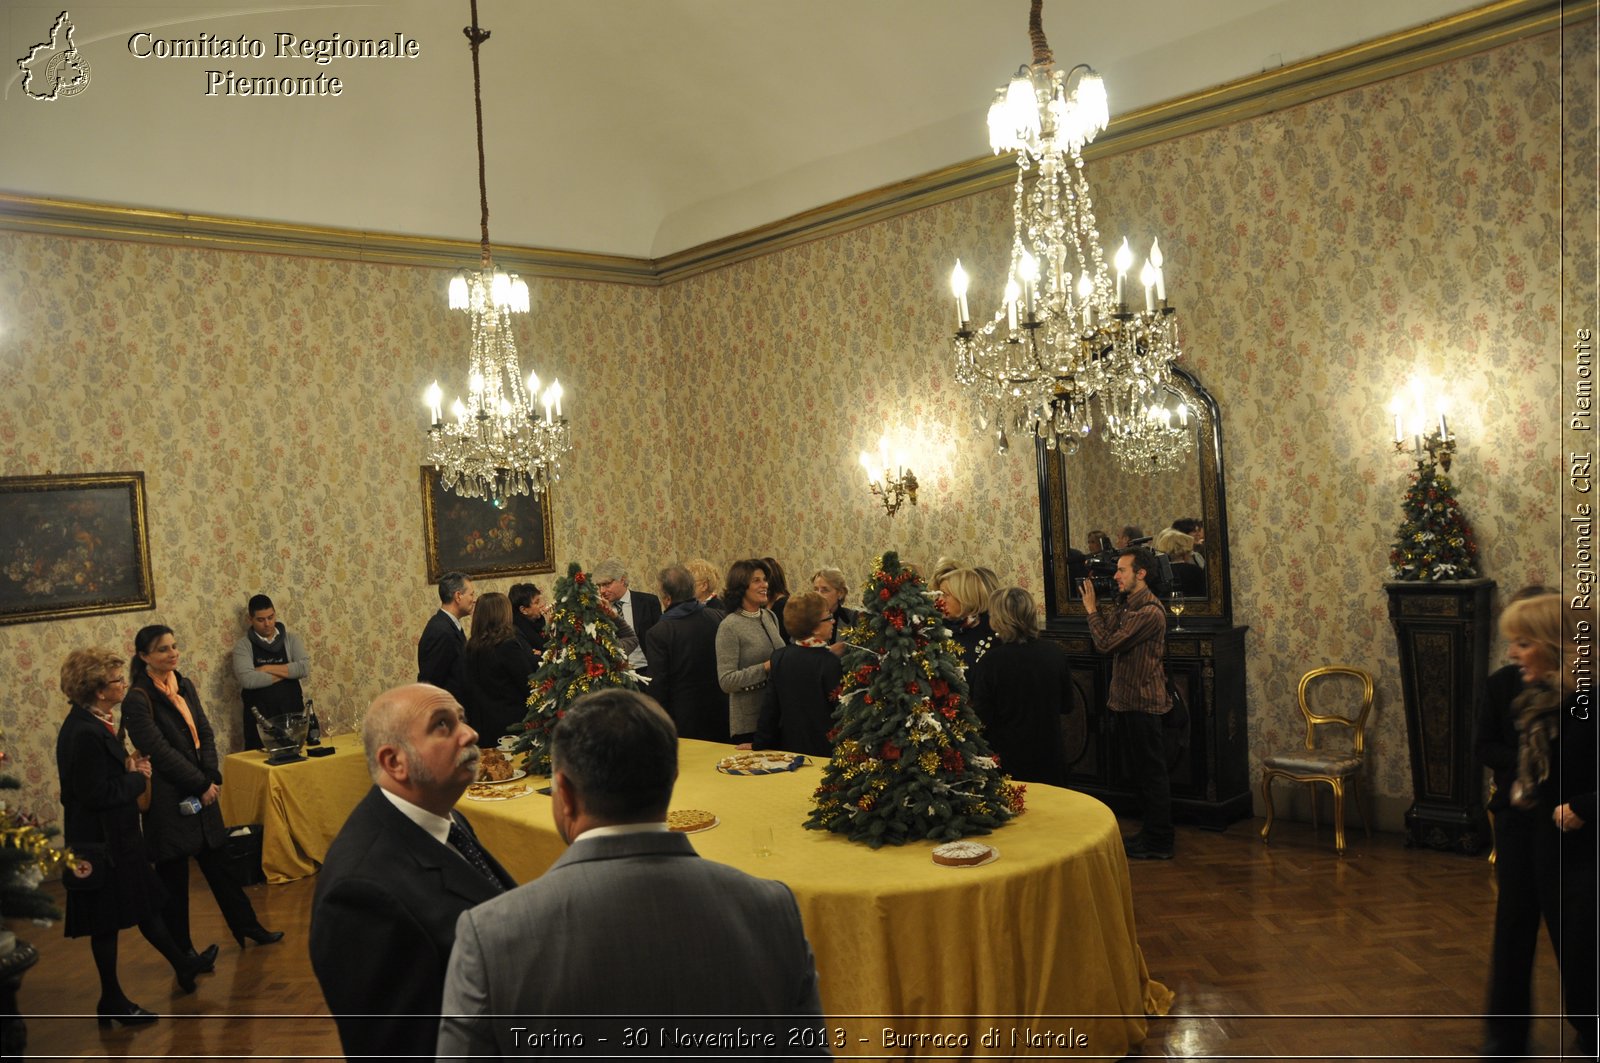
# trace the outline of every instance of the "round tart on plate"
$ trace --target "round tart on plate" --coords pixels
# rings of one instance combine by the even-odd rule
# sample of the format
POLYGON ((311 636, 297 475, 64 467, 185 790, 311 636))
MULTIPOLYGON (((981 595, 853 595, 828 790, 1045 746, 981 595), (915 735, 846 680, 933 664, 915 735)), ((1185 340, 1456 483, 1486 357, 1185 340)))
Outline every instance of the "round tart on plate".
POLYGON ((998 857, 998 850, 991 846, 981 843, 963 840, 943 844, 932 850, 932 858, 935 863, 943 866, 960 867, 976 866, 990 862, 998 857))
POLYGON ((667 819, 669 830, 685 833, 693 833, 709 829, 719 822, 718 817, 709 811, 694 809, 670 810, 667 819))

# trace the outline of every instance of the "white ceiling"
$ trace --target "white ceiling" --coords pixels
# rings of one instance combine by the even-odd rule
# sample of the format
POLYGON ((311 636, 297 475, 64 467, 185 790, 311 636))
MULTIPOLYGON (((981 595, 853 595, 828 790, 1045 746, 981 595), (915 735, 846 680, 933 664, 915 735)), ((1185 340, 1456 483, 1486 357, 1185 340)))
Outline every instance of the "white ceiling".
MULTIPOLYGON (((655 258, 981 155, 988 151, 983 118, 993 91, 1028 57, 1027 0, 479 0, 479 20, 493 35, 482 50, 491 229, 495 243, 655 258)), ((48 102, 27 98, 14 60, 47 37, 63 1, 6 0, 0 23, 0 191, 350 229, 476 240, 478 224, 467 0, 278 3, 79 1, 68 8, 91 80, 81 94, 48 102), (417 60, 339 59, 327 65, 273 56, 279 32, 305 38, 406 36, 419 42, 417 60), (206 96, 208 69, 254 77, 331 75, 344 82, 341 96, 282 98, 206 96), (129 39, 141 30, 158 39, 247 36, 266 46, 265 58, 135 58, 129 39)), ((1115 115, 1476 7, 1463 0, 1147 0, 1135 3, 1046 0, 1043 23, 1059 63, 1091 62, 1105 77, 1115 115)))

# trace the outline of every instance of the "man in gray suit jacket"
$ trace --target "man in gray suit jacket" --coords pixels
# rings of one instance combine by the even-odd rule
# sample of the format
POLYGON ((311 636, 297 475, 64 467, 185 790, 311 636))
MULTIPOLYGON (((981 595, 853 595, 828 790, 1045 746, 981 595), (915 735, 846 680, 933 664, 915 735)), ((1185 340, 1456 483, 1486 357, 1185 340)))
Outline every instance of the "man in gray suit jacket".
POLYGON ((541 878, 461 914, 448 968, 437 1052, 438 1059, 542 1054, 625 1055, 628 1048, 646 1048, 650 1054, 827 1054, 825 1049, 790 1044, 790 1030, 816 1030, 822 1023, 817 973, 793 895, 782 883, 756 878, 697 856, 685 835, 667 831, 665 819, 677 773, 677 736, 670 719, 650 698, 615 688, 588 695, 571 706, 552 734, 552 806, 556 829, 570 848, 541 878), (649 1025, 647 1046, 637 1041, 639 1028, 649 1025))

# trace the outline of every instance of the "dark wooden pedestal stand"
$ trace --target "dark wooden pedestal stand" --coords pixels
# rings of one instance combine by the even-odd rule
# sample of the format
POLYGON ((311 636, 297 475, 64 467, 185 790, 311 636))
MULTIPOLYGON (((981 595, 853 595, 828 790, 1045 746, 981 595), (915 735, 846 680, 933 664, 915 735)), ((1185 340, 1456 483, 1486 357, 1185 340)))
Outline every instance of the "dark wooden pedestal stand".
POLYGON ((1492 580, 1482 578, 1456 581, 1386 583, 1390 617, 1398 643, 1414 799, 1404 818, 1408 845, 1474 855, 1489 843, 1483 791, 1483 772, 1474 755, 1475 730, 1488 669, 1492 580))

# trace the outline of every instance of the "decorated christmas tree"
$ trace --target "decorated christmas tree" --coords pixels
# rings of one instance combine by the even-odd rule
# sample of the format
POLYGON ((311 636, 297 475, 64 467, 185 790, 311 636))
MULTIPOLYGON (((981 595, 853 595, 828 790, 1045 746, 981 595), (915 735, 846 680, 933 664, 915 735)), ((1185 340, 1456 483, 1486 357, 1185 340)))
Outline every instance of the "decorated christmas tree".
POLYGON ((546 623, 547 645, 541 664, 530 678, 529 711, 523 722, 524 731, 514 749, 531 753, 525 768, 532 774, 550 773, 550 732, 572 701, 592 691, 615 687, 640 690, 637 674, 631 671, 626 652, 622 649, 614 611, 601 598, 591 577, 575 563, 569 565, 567 576, 555 582, 552 608, 546 623))
POLYGON ((915 840, 949 841, 991 831, 1022 811, 1024 787, 1004 775, 969 704, 958 651, 920 578, 891 552, 879 559, 863 596, 863 613, 844 657, 845 674, 835 718, 834 753, 815 792, 815 806, 804 826, 839 833, 875 848, 915 840))
POLYGON ((1431 581, 1474 578, 1477 574, 1475 563, 1477 548, 1470 525, 1458 507, 1445 462, 1443 468, 1430 447, 1425 458, 1419 459, 1402 503, 1404 516, 1389 556, 1394 579, 1401 581, 1431 581))

